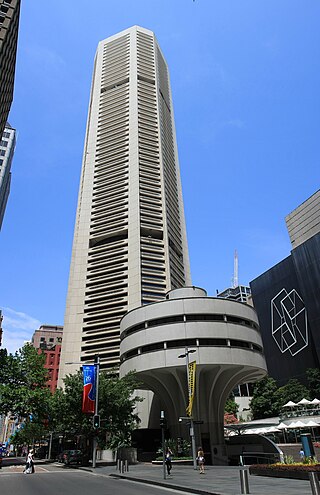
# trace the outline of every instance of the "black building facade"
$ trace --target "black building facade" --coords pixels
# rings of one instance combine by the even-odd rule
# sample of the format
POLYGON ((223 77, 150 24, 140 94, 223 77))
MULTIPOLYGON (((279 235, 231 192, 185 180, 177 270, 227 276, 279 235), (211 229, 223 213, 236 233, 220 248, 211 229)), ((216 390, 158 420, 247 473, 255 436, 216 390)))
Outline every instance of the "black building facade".
POLYGON ((257 278, 250 283, 254 305, 258 315, 269 375, 276 379, 279 386, 284 385, 291 378, 296 378, 306 384, 306 369, 320 366, 320 232, 291 251, 291 255, 257 278))

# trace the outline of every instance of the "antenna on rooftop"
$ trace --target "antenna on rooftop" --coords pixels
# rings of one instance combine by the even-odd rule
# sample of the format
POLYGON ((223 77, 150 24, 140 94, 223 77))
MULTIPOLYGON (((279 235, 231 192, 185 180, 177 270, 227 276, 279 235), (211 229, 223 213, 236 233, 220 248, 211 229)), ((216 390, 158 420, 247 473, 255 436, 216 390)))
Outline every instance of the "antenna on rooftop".
POLYGON ((233 283, 233 288, 238 287, 238 254, 236 249, 234 252, 234 266, 233 283))

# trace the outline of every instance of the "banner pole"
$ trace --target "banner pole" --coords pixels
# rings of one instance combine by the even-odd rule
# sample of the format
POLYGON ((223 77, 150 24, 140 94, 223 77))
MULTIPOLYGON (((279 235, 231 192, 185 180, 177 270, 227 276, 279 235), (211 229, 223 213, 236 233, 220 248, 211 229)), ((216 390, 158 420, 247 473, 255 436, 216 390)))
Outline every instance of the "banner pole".
MULTIPOLYGON (((94 416, 98 415, 98 409, 99 389, 99 374, 100 360, 99 356, 95 356, 95 409, 94 416)), ((93 439, 93 450, 92 467, 96 469, 96 463, 97 443, 97 438, 96 433, 93 439)))

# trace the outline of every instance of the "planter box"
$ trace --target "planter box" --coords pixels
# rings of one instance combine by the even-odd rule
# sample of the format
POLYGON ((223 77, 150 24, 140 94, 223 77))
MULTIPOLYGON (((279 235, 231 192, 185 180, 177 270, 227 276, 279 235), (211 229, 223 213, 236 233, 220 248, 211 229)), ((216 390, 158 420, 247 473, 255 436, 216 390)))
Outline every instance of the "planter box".
POLYGON ((261 476, 265 476, 279 478, 284 478, 305 480, 309 480, 309 472, 317 472, 319 478, 320 472, 320 464, 315 465, 297 466, 290 468, 290 465, 286 465, 285 467, 281 468, 282 467, 276 468, 277 467, 272 468, 268 465, 254 465, 250 466, 249 471, 251 475, 261 476))
POLYGON ((115 462, 115 452, 111 450, 107 449, 103 450, 98 450, 97 453, 97 460, 106 461, 104 462, 113 463, 115 462))
POLYGON ((137 456, 137 449, 132 447, 123 447, 118 450, 118 459, 125 460, 129 461, 128 462, 128 464, 136 464, 138 463, 137 456))

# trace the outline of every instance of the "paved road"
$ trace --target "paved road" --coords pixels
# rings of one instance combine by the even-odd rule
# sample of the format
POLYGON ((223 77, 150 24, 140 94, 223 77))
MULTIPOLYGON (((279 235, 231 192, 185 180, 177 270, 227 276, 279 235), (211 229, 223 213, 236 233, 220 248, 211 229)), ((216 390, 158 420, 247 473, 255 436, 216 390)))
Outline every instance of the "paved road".
MULTIPOLYGON (((150 495, 166 495, 177 494, 176 490, 143 484, 123 479, 114 479, 109 476, 101 475, 75 469, 63 469, 62 467, 54 465, 43 466, 36 466, 36 473, 32 475, 26 475, 22 474, 22 467, 18 466, 7 467, 1 470, 0 475, 0 491, 1 495, 12 495, 16 494, 27 495, 114 495, 139 495, 143 494, 150 495)), ((186 492, 179 491, 180 495, 186 492)))
MULTIPOLYGON (((199 475, 199 471, 194 471, 191 466, 173 466, 172 475, 169 479, 163 481, 163 473, 162 466, 141 463, 130 467, 130 472, 120 475, 114 466, 100 466, 93 470, 89 468, 77 469, 73 467, 69 468, 59 464, 47 464, 43 463, 36 465, 36 473, 32 475, 22 475, 23 466, 10 466, 0 470, 0 495, 71 495, 139 495, 143 494, 150 495, 184 494, 188 492, 193 494, 200 493, 204 495, 240 495, 240 489, 239 468, 224 466, 207 466, 205 475, 199 475), (118 475, 121 479, 113 479, 118 475)), ((250 494, 255 495, 311 495, 311 487, 308 481, 249 476, 250 494)))

